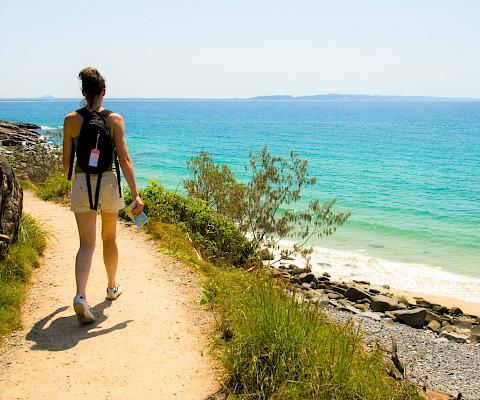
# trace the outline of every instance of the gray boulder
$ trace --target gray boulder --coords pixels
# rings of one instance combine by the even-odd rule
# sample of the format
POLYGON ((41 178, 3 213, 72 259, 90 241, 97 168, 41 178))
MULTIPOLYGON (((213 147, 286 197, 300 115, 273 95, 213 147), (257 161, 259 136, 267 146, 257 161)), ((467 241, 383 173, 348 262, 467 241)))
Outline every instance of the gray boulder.
POLYGON ((426 323, 430 323, 432 321, 436 321, 440 323, 441 324, 444 322, 449 322, 449 319, 446 317, 429 310, 427 310, 425 319, 426 323))
POLYGON ((354 287, 350 287, 346 290, 345 295, 345 297, 352 301, 356 302, 356 301, 364 299, 369 299, 372 297, 369 293, 354 287))
POLYGON ((454 319, 452 324, 460 328, 470 329, 475 322, 476 321, 466 316, 462 316, 458 318, 454 319))
POLYGON ((466 335, 454 332, 448 332, 444 331, 439 335, 442 337, 444 337, 448 339, 449 340, 459 343, 466 343, 469 341, 469 337, 466 335))
POLYGON ((448 313, 449 309, 445 306, 438 305, 434 305, 432 308, 433 311, 440 314, 444 314, 448 313))
POLYGON ((371 307, 373 311, 379 312, 392 311, 401 309, 400 305, 399 304, 395 299, 382 295, 376 295, 371 298, 371 300, 370 307, 371 307))
POLYGON ((426 300, 422 298, 417 298, 416 301, 417 306, 424 308, 428 308, 431 309, 436 305, 426 300))
POLYGON ((458 307, 453 307, 449 310, 449 314, 457 316, 459 316, 463 315, 463 311, 458 307))
POLYGON ((14 243, 17 239, 23 205, 23 193, 22 189, 16 180, 13 172, 5 156, 0 154, 0 258, 2 258, 10 244, 14 243))
POLYGON ((339 304, 335 309, 335 310, 340 311, 349 312, 355 314, 360 314, 361 312, 361 311, 354 307, 350 305, 346 304, 339 304))
POLYGON ((427 328, 433 331, 433 332, 440 333, 442 328, 441 324, 437 321, 436 320, 432 320, 427 326, 427 328))
POLYGON ((415 309, 403 310, 393 311, 392 314, 396 317, 398 321, 415 328, 419 328, 424 327, 426 314, 427 312, 425 308, 413 308, 415 309))
POLYGON ((471 328, 471 330, 470 339, 471 343, 480 343, 480 325, 476 325, 471 328))
POLYGON ((308 273, 301 273, 297 278, 303 283, 310 283, 314 282, 315 284, 319 282, 318 281, 314 274, 310 272, 308 273))

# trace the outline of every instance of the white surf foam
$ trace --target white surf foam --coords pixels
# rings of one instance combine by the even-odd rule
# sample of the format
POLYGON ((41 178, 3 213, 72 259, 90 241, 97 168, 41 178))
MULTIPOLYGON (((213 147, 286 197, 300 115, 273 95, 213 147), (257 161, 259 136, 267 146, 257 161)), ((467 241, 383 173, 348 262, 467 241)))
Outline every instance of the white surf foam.
MULTIPOLYGON (((455 274, 438 267, 419 264, 397 262, 370 256, 360 251, 347 251, 331 249, 315 246, 313 252, 310 256, 311 260, 312 270, 315 274, 320 274, 326 271, 331 274, 332 279, 345 281, 360 280, 366 280, 375 285, 389 284, 391 288, 420 293, 450 297, 473 303, 480 303, 480 279, 455 274)), ((293 249, 293 242, 285 240, 279 243, 279 249, 273 252, 278 257, 282 249, 293 249)), ((306 266, 306 260, 299 257, 291 262, 301 267, 306 266)))

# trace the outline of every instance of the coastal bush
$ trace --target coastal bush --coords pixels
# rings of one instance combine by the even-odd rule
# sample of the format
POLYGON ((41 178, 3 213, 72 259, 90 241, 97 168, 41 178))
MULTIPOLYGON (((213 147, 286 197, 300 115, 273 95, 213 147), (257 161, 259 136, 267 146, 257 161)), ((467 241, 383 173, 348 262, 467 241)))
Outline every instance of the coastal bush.
POLYGON ((229 166, 225 164, 221 165, 216 164, 205 152, 201 151, 196 157, 192 158, 187 162, 187 167, 193 177, 184 181, 184 186, 189 196, 203 200, 211 207, 218 212, 230 217, 236 222, 240 221, 244 218, 246 187, 244 184, 237 181, 229 166))
POLYGON ((231 218, 243 234, 248 234, 254 247, 266 246, 273 247, 281 240, 287 237, 295 237, 301 240, 295 245, 294 250, 306 254, 309 250, 306 245, 310 238, 330 235, 349 218, 350 213, 334 211, 335 199, 323 203, 319 200, 312 200, 306 209, 299 211, 289 208, 300 200, 303 189, 316 183, 316 178, 309 176, 306 160, 299 157, 297 153, 292 151, 289 159, 272 155, 265 145, 258 155, 250 151, 250 163, 245 168, 251 179, 245 184, 239 183, 227 165, 218 166, 204 151, 187 163, 192 176, 184 182, 184 186, 190 196, 204 200, 209 206, 231 218))
MULTIPOLYGON (((219 265, 246 266, 253 253, 253 248, 249 242, 230 219, 210 208, 205 201, 186 197, 174 192, 169 191, 155 181, 150 181, 148 186, 139 192, 145 204, 145 212, 154 221, 158 221, 168 224, 175 224, 182 228, 188 235, 194 246, 201 253, 202 257, 219 265)), ((125 199, 127 204, 132 201, 130 192, 126 190, 125 199)))
POLYGON ((67 180, 67 178, 64 173, 56 172, 48 177, 45 181, 36 188, 36 192, 39 197, 44 200, 51 200, 55 201, 66 202, 70 198, 71 190, 71 182, 67 180))
POLYGON ((219 327, 221 334, 219 357, 226 369, 225 386, 231 395, 251 399, 370 399, 417 399, 416 394, 412 388, 387 376, 385 363, 380 352, 364 350, 359 332, 350 325, 341 325, 329 323, 315 304, 304 302, 288 293, 286 288, 276 286, 268 275, 260 270, 253 274, 238 269, 228 271, 217 269, 204 289, 204 302, 211 303, 220 315, 219 327))
POLYGON ((45 249, 47 238, 47 233, 33 218, 24 213, 22 216, 18 238, 17 242, 10 246, 4 259, 0 261, 0 340, 10 331, 20 326, 20 308, 24 298, 24 290, 33 268, 38 266, 41 255, 45 249))

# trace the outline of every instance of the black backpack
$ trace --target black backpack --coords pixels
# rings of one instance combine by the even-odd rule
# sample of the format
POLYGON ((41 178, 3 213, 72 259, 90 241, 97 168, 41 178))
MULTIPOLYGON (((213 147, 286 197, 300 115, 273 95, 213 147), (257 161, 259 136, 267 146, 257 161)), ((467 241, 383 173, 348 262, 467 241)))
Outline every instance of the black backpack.
POLYGON ((71 180, 75 154, 77 158, 77 164, 86 175, 87 188, 91 210, 97 210, 102 174, 109 169, 112 163, 112 158, 114 159, 119 191, 119 196, 122 197, 119 164, 112 134, 111 136, 107 118, 113 112, 106 110, 89 112, 85 107, 76 111, 83 117, 83 122, 78 139, 77 147, 74 143, 72 138, 72 149, 68 179, 71 180), (93 202, 90 178, 91 174, 98 175, 95 193, 95 198, 93 202))

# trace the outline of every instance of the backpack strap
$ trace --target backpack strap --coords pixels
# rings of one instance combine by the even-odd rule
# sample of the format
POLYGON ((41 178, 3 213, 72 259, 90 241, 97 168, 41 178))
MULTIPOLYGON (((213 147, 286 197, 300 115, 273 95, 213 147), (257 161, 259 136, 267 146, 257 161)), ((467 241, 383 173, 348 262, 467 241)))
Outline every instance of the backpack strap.
MULTIPOLYGON (((116 150, 114 150, 114 156, 113 154, 114 159, 116 172, 118 185, 119 195, 120 199, 122 196, 121 186, 120 167, 118 157, 116 150)), ((107 121, 108 116, 113 113, 112 111, 105 109, 100 112, 100 113, 107 121)), ((112 139, 113 141, 113 136, 112 139)))
POLYGON ((121 182, 120 171, 120 167, 117 153, 118 152, 114 151, 114 159, 116 172, 118 185, 119 195, 120 199, 122 197, 121 182))
POLYGON ((101 184, 102 176, 103 174, 101 173, 97 175, 97 181, 95 193, 94 206, 93 210, 97 210, 98 206, 99 196, 101 184))
POLYGON ((75 153, 75 144, 73 138, 72 139, 72 147, 71 151, 69 167, 68 176, 68 180, 71 181, 72 177, 74 163, 75 153))
POLYGON ((111 113, 112 115, 112 111, 105 109, 101 111, 100 113, 101 117, 102 115, 106 120, 111 113))
POLYGON ((94 199, 92 195, 91 180, 90 181, 91 175, 88 173, 86 173, 86 179, 87 189, 89 201, 90 209, 93 210, 97 210, 98 206, 100 190, 101 185, 102 177, 103 174, 101 173, 97 175, 97 181, 95 190, 95 194, 94 199))
POLYGON ((90 179, 90 175, 87 171, 86 176, 86 181, 88 196, 89 201, 90 209, 93 210, 95 209, 93 204, 92 197, 91 183, 90 179))
POLYGON ((75 111, 82 116, 84 120, 89 117, 91 113, 88 111, 86 107, 84 107, 75 111))

